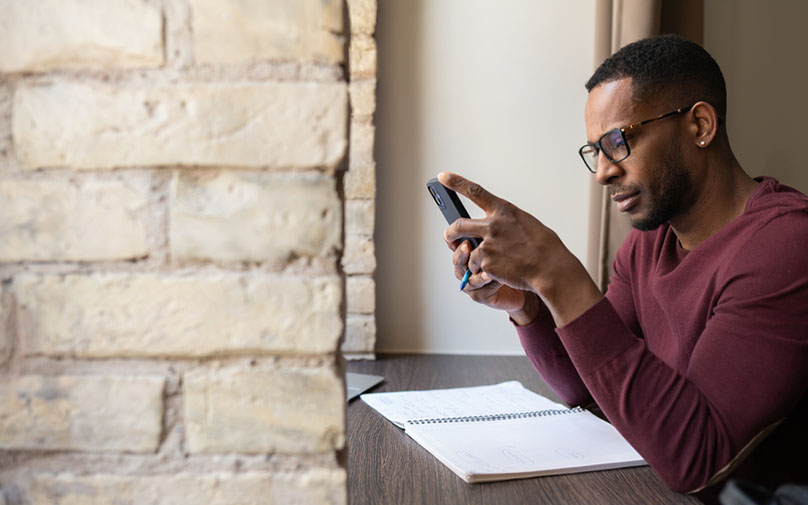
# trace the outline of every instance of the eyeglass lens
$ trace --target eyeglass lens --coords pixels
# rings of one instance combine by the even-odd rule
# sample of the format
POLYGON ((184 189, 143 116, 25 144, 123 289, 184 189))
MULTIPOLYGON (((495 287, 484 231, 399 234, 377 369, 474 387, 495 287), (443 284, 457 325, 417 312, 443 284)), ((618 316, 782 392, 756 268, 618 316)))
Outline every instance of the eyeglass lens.
POLYGON ((621 131, 616 129, 608 132, 601 137, 598 142, 598 146, 588 145, 584 146, 580 152, 588 168, 594 173, 597 167, 598 148, 602 150, 609 160, 613 162, 620 162, 628 156, 628 149, 621 131))

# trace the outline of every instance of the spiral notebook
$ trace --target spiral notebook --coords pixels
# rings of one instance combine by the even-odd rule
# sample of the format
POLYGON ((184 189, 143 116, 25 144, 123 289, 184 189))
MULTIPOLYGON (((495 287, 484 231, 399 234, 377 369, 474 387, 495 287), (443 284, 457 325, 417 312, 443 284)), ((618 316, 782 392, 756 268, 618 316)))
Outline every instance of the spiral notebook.
POLYGON ((592 471, 644 465, 645 461, 625 440, 613 426, 590 412, 579 407, 569 409, 523 387, 519 382, 511 381, 488 386, 434 390, 363 394, 360 398, 386 418, 403 429, 413 439, 464 480, 473 483, 592 471))

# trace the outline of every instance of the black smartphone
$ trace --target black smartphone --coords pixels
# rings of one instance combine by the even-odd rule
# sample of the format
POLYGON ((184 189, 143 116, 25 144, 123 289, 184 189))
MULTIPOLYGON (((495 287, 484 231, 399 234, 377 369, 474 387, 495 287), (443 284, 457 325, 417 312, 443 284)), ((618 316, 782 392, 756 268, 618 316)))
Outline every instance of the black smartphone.
MULTIPOLYGON (((443 214, 448 223, 451 224, 459 218, 469 218, 470 216, 455 191, 445 187, 435 177, 427 182, 427 188, 431 196, 443 214)), ((480 244, 481 239, 476 237, 467 237, 462 240, 468 240, 473 249, 480 244)))

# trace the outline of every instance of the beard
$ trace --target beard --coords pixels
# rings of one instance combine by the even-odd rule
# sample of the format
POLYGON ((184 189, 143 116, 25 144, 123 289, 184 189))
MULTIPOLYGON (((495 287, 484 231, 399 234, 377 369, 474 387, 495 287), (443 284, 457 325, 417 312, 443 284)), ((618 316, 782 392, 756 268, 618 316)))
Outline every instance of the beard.
MULTIPOLYGON (((692 186, 692 180, 684 166, 684 158, 680 148, 673 148, 676 150, 669 152, 658 168, 658 176, 649 183, 646 193, 648 197, 648 211, 646 215, 631 219, 631 226, 641 231, 652 230, 669 221, 683 209, 686 197, 692 186)), ((625 191, 625 188, 615 188, 614 191, 625 191)))

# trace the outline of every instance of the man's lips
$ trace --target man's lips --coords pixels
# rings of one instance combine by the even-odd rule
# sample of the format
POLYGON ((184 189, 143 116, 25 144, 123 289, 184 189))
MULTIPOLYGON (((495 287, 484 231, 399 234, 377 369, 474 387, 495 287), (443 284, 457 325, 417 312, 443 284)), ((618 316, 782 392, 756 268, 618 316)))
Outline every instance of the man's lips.
POLYGON ((629 210, 636 205, 639 197, 639 191, 625 191, 627 192, 616 193, 611 196, 612 200, 617 204, 617 207, 620 212, 625 212, 629 210))

